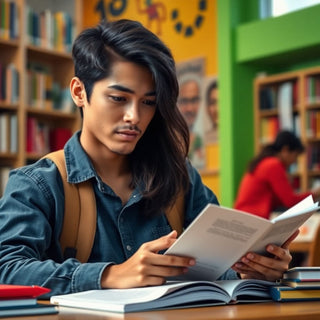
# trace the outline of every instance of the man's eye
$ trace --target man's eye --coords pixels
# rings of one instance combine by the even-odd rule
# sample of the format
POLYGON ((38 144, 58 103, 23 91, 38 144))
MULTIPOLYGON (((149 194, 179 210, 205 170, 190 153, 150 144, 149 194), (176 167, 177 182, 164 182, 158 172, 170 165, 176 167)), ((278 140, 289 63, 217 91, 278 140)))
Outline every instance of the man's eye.
POLYGON ((144 104, 151 106, 155 106, 156 105, 156 101, 154 100, 146 100, 145 99, 144 104))
POLYGON ((117 102, 121 102, 127 100, 123 97, 119 96, 109 96, 113 101, 117 102))

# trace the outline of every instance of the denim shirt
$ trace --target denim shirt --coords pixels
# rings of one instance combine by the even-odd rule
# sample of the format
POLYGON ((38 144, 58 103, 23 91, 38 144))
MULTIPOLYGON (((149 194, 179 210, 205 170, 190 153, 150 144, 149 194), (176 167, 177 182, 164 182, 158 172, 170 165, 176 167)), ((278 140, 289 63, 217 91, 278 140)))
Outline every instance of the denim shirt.
MULTIPOLYGON (((82 148, 79 140, 80 132, 76 132, 64 147, 69 182, 76 183, 92 179, 96 198, 97 214, 97 224, 93 248, 88 263, 81 263, 72 257, 64 261, 59 241, 63 223, 64 209, 64 195, 61 177, 55 164, 50 159, 42 159, 33 164, 12 170, 3 196, 0 200, 0 283, 6 283, 44 286, 51 289, 49 296, 55 294, 63 294, 101 288, 101 277, 104 270, 109 264, 119 264, 131 257, 143 243, 156 239, 169 233, 171 229, 165 214, 150 218, 143 215, 139 209, 141 204, 142 195, 137 189, 133 191, 129 201, 123 206, 121 200, 108 185, 101 180, 94 169, 90 160, 82 148)), ((185 216, 184 227, 188 226, 208 202, 218 204, 216 197, 202 182, 198 173, 191 165, 189 169, 190 181, 190 189, 185 201, 185 216)), ((221 278, 236 279, 236 273, 229 269, 221 278)))

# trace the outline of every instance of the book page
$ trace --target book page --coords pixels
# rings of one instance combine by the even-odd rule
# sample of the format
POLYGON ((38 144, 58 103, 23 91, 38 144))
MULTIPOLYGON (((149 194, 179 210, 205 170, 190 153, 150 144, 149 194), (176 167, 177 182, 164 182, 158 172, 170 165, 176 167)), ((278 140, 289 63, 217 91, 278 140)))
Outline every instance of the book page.
POLYGON ((164 285, 124 289, 113 289, 93 290, 63 295, 52 296, 50 302, 57 305, 105 311, 122 312, 127 312, 147 310, 158 309, 176 308, 185 306, 196 305, 218 305, 225 304, 230 301, 230 297, 226 291, 219 285, 212 282, 202 282, 198 281, 194 282, 169 282, 164 285))
POLYGON ((204 209, 192 223, 169 249, 164 254, 168 254, 193 257, 196 259, 196 265, 189 268, 188 273, 177 279, 204 280, 215 281, 220 276, 238 260, 249 251, 253 251, 259 253, 265 253, 265 249, 266 245, 271 244, 282 245, 314 212, 318 209, 318 205, 313 203, 313 200, 308 197, 296 206, 294 210, 289 210, 290 214, 286 213, 279 216, 284 216, 273 221, 240 211, 211 204, 207 205, 204 209))
POLYGON ((194 257, 196 260, 196 266, 190 267, 187 274, 179 279, 205 280, 214 281, 236 262, 269 227, 271 223, 270 221, 253 215, 236 210, 209 204, 169 249, 164 253, 175 255, 194 257))
POLYGON ((309 211, 314 209, 315 211, 318 207, 318 202, 314 203, 312 196, 313 195, 310 195, 301 201, 297 204, 287 210, 281 214, 275 217, 272 221, 276 221, 285 219, 289 216, 301 214, 301 213, 309 211))
POLYGON ((318 210, 318 203, 310 205, 311 206, 307 208, 302 208, 299 206, 300 211, 291 211, 291 215, 286 212, 276 218, 272 221, 273 225, 266 234, 264 234, 260 241, 251 247, 250 250, 259 253, 265 252, 265 247, 269 244, 274 244, 280 246, 301 226, 318 210))
POLYGON ((270 300, 269 288, 275 285, 277 283, 268 281, 255 279, 247 279, 243 280, 239 279, 240 280, 227 280, 215 281, 216 284, 221 286, 228 293, 231 298, 231 301, 236 302, 241 302, 245 301, 249 302, 260 301, 264 299, 270 300))

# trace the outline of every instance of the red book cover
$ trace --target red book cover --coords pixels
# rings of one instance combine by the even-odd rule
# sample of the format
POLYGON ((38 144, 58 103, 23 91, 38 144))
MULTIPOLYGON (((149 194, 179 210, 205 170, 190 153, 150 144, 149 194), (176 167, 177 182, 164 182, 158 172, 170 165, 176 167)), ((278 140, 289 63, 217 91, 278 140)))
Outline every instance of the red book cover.
POLYGON ((72 133, 70 129, 66 128, 54 128, 50 133, 50 150, 53 151, 59 150, 63 148, 65 144, 72 135, 72 133))
POLYGON ((25 298, 35 298, 51 291, 50 289, 39 286, 32 286, 16 285, 4 284, 0 284, 0 299, 25 298))
POLYGON ((27 120, 27 126, 26 145, 26 151, 29 152, 35 152, 35 133, 36 123, 36 119, 32 117, 28 117, 27 120))

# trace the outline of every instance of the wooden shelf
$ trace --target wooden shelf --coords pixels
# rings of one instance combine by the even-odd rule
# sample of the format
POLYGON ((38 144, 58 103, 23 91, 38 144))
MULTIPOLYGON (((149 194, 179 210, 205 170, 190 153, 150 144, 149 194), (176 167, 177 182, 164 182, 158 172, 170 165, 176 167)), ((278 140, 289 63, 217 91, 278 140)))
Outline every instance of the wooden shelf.
MULTIPOLYGON (((28 117, 32 117, 38 121, 43 125, 47 126, 49 130, 59 128, 65 128, 73 132, 80 128, 80 119, 79 112, 70 109, 66 112, 54 109, 43 109, 31 107, 28 98, 28 88, 30 85, 29 72, 30 64, 39 66, 43 66, 43 72, 47 72, 52 75, 52 79, 62 88, 68 88, 74 69, 71 53, 36 45, 29 44, 29 37, 26 33, 27 6, 29 6, 39 14, 42 10, 49 9, 52 13, 60 11, 68 12, 72 18, 74 26, 74 30, 73 34, 78 34, 82 28, 82 0, 55 1, 49 0, 38 1, 30 0, 16 0, 19 14, 18 23, 19 27, 18 34, 18 38, 13 40, 0 38, 0 63, 6 65, 13 64, 18 71, 19 77, 18 85, 19 89, 18 103, 8 103, 0 100, 0 114, 7 114, 11 117, 16 118, 17 122, 16 136, 18 149, 16 153, 0 153, 0 169, 5 166, 16 167, 24 165, 30 161, 36 160, 42 156, 41 152, 30 153, 26 153, 28 124, 28 117)), ((8 138, 11 139, 11 130, 8 138)))
POLYGON ((291 72, 260 77, 257 77, 254 83, 254 112, 255 134, 255 151, 257 154, 265 144, 261 142, 265 140, 263 131, 266 130, 262 127, 268 124, 269 119, 278 120, 279 129, 281 130, 280 118, 281 112, 278 101, 279 87, 284 84, 291 83, 291 88, 292 92, 291 99, 291 113, 296 126, 298 127, 296 134, 299 135, 306 148, 306 152, 300 156, 298 167, 299 173, 294 175, 300 179, 301 191, 306 191, 310 189, 314 179, 320 179, 320 170, 309 170, 310 166, 310 151, 313 148, 319 148, 319 156, 315 155, 320 163, 320 101, 317 101, 316 95, 311 98, 307 92, 308 82, 311 79, 320 79, 320 67, 314 67, 312 68, 304 69, 291 72), (260 104, 262 99, 260 95, 267 94, 261 90, 271 90, 267 96, 272 103, 270 103, 271 109, 269 110, 261 109, 260 104), (313 128, 310 124, 310 113, 317 113, 319 118, 317 126, 319 131, 315 135, 313 128), (309 102, 314 99, 316 102, 309 102))

